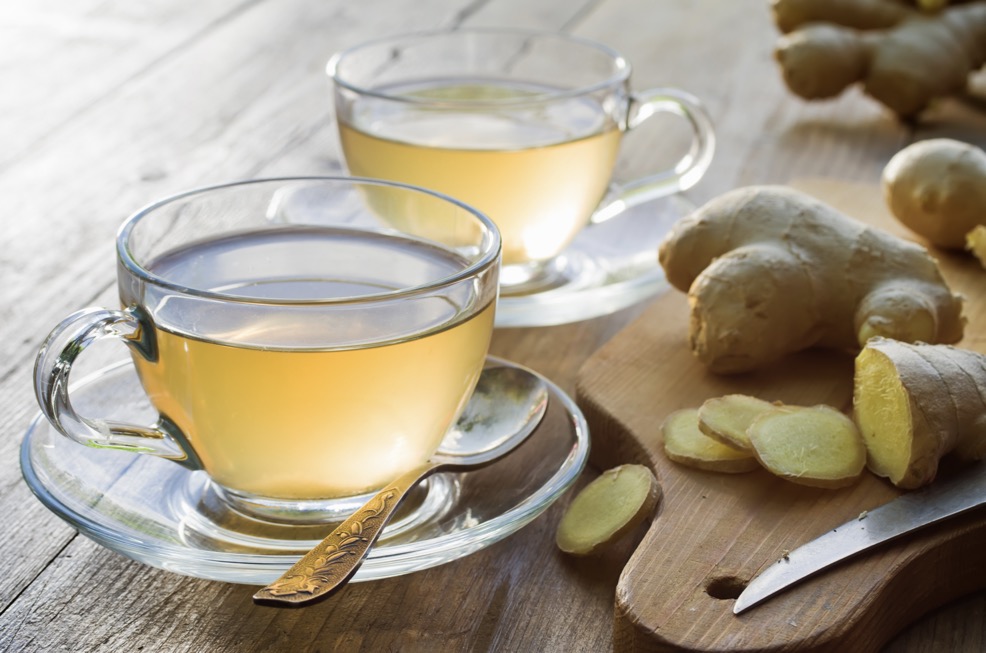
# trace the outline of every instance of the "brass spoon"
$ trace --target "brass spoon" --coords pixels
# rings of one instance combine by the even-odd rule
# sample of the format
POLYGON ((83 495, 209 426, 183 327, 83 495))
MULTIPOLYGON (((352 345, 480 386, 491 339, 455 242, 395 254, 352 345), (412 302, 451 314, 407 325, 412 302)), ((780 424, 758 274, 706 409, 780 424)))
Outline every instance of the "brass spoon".
POLYGON ((490 463, 509 453, 532 433, 543 418, 547 408, 548 390, 542 379, 531 372, 516 367, 494 367, 484 369, 474 392, 453 430, 447 435, 438 451, 428 462, 408 472, 384 488, 283 574, 278 580, 257 592, 252 598, 256 604, 285 607, 300 607, 326 598, 346 584, 353 576, 402 500, 417 483, 436 471, 462 471, 474 469, 490 463))

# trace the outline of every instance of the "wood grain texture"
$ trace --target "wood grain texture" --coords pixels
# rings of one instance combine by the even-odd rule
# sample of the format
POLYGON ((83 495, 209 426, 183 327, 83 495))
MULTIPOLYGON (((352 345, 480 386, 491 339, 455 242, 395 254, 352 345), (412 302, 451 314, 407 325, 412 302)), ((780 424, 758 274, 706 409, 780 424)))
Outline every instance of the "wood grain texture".
MULTIPOLYGON (((93 544, 42 507, 22 482, 17 459, 20 439, 37 410, 31 388, 32 359, 43 337, 63 316, 84 306, 114 304, 113 234, 130 212, 162 196, 194 186, 252 176, 338 173, 342 168, 323 65, 332 52, 369 38, 413 30, 475 25, 560 29, 622 49, 632 63, 635 87, 678 86, 703 98, 717 126, 718 152, 708 174, 688 195, 696 204, 745 183, 784 183, 797 176, 824 175, 874 183, 885 161, 905 142, 933 135, 953 136, 986 146, 986 115, 961 101, 942 102, 914 125, 903 125, 854 91, 832 102, 809 104, 792 98, 784 89, 770 56, 775 36, 766 0, 379 0, 199 0, 192 2, 104 0, 0 1, 0 332, 0 510, 4 516, 0 563, 0 651, 140 651, 147 653, 364 650, 369 651, 607 651, 613 646, 613 607, 618 578, 643 531, 597 560, 570 560, 554 550, 554 529, 570 495, 514 537, 455 563, 398 579, 354 585, 325 605, 292 613, 252 606, 252 588, 197 580, 143 566, 93 544)), ((531 366, 574 393, 577 371, 586 359, 649 306, 643 304, 606 317, 558 327, 498 330, 492 353, 531 366)), ((981 592, 922 621, 887 647, 895 653, 986 649, 986 603, 981 592)), ((627 179, 677 158, 682 138, 674 124, 650 123, 627 139, 618 173, 627 179)))
MULTIPOLYGON (((521 2, 414 2, 226 2, 209 28, 156 62, 147 50, 130 51, 141 63, 141 72, 122 81, 96 66, 86 80, 90 90, 101 84, 99 104, 87 111, 64 106, 66 125, 56 138, 34 140, 0 176, 8 212, 2 219, 0 330, 0 405, 6 417, 0 448, 0 501, 5 517, 1 575, 0 650, 211 651, 399 650, 404 651, 523 650, 531 646, 566 649, 573 635, 590 650, 607 650, 611 636, 612 597, 619 572, 630 552, 584 571, 557 554, 552 537, 559 507, 507 541, 457 563, 404 578, 351 586, 332 603, 292 614, 251 604, 253 588, 196 580, 145 567, 94 545, 42 508, 20 480, 16 448, 36 408, 31 391, 30 368, 40 339, 63 315, 88 304, 114 304, 113 234, 124 216, 157 197, 192 186, 242 177, 283 174, 329 174, 341 171, 324 64, 331 52, 383 33, 454 26, 466 20, 500 22, 519 13, 527 27, 556 29, 577 20, 584 4, 552 2, 526 12, 521 2), (574 632, 569 622, 529 618, 558 612, 583 615, 585 623, 574 632)), ((615 316, 552 330, 515 331, 498 335, 494 352, 534 366, 571 388, 576 368, 627 319, 615 316)), ((154 31, 156 18, 150 17, 143 29, 154 31)))
MULTIPOLYGON (((897 496, 900 492, 885 481, 867 473, 855 486, 840 490, 805 488, 773 477, 764 470, 734 475, 696 471, 670 462, 662 453, 658 428, 666 415, 679 408, 699 406, 706 398, 736 392, 802 405, 828 404, 849 412, 852 396, 852 355, 816 349, 789 356, 763 371, 737 376, 714 376, 693 358, 687 343, 688 306, 684 294, 670 290, 633 323, 593 355, 579 374, 578 397, 593 431, 593 460, 602 468, 628 460, 650 464, 666 493, 661 512, 624 570, 616 595, 615 649, 622 651, 875 651, 916 618, 950 600, 986 586, 986 564, 978 553, 986 542, 986 520, 977 513, 844 564, 739 616, 732 615, 732 600, 758 571, 807 541, 897 496)), ((970 323, 961 346, 986 353, 986 272, 971 257, 938 252, 942 270, 952 289, 967 296, 965 313, 970 323)), ((795 183, 859 219, 906 237, 910 235, 885 212, 878 186, 825 181, 795 183)))

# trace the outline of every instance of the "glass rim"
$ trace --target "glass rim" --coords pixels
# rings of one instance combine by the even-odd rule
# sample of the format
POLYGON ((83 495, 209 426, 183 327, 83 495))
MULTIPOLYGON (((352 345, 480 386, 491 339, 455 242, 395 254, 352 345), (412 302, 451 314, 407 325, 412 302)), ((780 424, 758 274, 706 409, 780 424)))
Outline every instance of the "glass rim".
POLYGON ((404 33, 368 40, 335 53, 326 64, 326 73, 334 84, 360 95, 410 104, 434 107, 499 107, 535 104, 587 95, 625 82, 630 78, 631 66, 627 59, 615 49, 595 41, 559 31, 497 27, 478 27, 429 30, 404 33), (563 88, 514 99, 457 100, 413 97, 397 95, 348 81, 339 74, 340 67, 346 58, 367 49, 405 41, 422 41, 435 38, 470 34, 558 40, 601 53, 608 57, 613 65, 612 73, 600 81, 569 88, 563 88))
POLYGON ((193 188, 170 195, 146 205, 129 216, 119 228, 115 241, 118 260, 129 273, 142 281, 178 294, 221 302, 260 305, 317 306, 367 304, 378 303, 425 294, 453 285, 477 276, 498 263, 502 244, 500 233, 494 222, 482 212, 450 196, 418 186, 364 177, 308 175, 245 179, 193 188), (252 297, 196 288, 174 282, 156 274, 139 263, 131 250, 130 241, 134 228, 161 208, 182 199, 230 188, 292 182, 328 182, 332 184, 344 184, 352 187, 364 185, 390 187, 430 196, 460 208, 479 221, 484 227, 490 239, 489 245, 479 258, 458 271, 429 282, 385 292, 341 297, 309 298, 276 298, 252 297))

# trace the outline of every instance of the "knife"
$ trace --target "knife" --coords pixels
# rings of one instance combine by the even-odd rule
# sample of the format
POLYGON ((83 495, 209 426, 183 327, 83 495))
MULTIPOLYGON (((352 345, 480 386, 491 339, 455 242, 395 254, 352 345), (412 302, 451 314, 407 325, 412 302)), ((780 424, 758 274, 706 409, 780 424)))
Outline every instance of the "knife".
POLYGON ((986 463, 977 463, 921 490, 905 494, 857 517, 788 553, 753 579, 737 599, 733 607, 734 614, 738 614, 821 571, 870 549, 927 526, 935 524, 986 504, 986 463))

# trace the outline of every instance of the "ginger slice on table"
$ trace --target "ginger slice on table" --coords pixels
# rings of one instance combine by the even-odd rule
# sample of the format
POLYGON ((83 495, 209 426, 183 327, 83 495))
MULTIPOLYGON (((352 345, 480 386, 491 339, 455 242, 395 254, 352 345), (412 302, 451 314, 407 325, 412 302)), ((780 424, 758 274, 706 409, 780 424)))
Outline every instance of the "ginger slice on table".
POLYGON ((563 552, 578 556, 585 556, 601 552, 637 527, 653 514, 662 494, 661 489, 653 473, 643 465, 626 464, 606 471, 580 491, 570 503, 559 524, 556 534, 556 544, 563 552))

